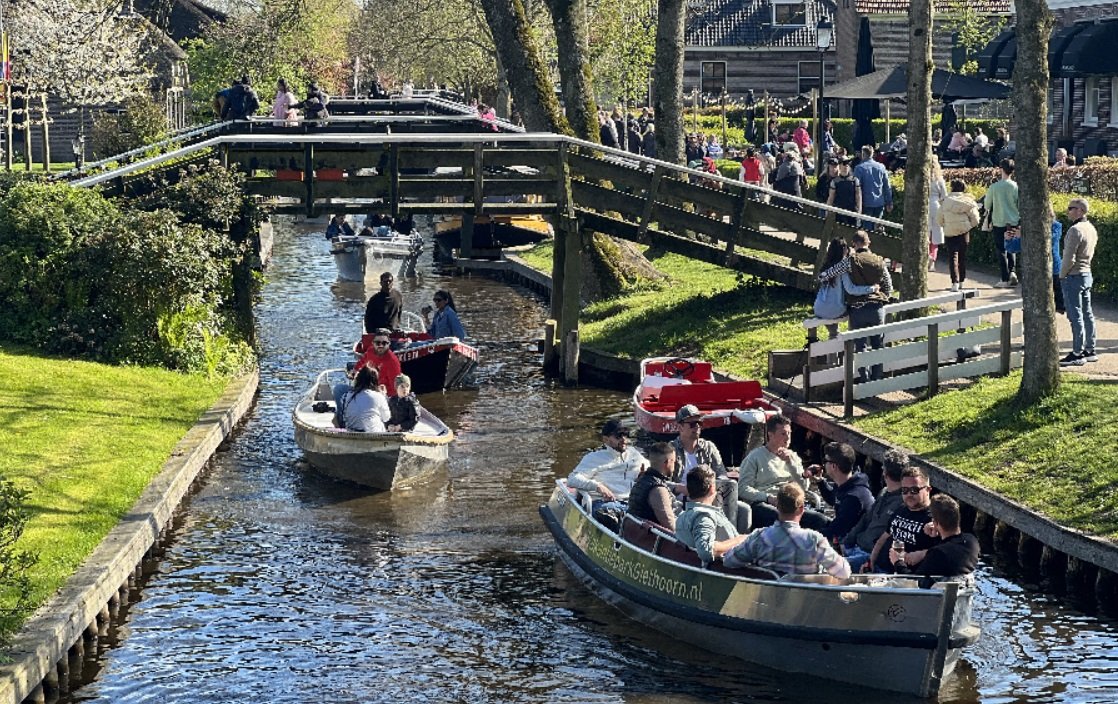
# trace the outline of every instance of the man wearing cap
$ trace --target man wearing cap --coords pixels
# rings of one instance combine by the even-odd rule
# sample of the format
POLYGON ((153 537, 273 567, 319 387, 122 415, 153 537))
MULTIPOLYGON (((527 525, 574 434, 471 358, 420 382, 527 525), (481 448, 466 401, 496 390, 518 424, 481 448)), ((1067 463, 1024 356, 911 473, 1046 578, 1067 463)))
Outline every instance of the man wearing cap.
POLYGON ((364 318, 364 325, 367 333, 372 333, 379 328, 386 328, 390 330, 397 330, 401 328, 400 320, 402 308, 402 297, 399 291, 393 289, 394 277, 390 272, 384 272, 380 277, 380 291, 372 296, 367 303, 364 318))
POLYGON ((704 416, 695 405, 687 404, 679 409, 676 414, 676 422, 679 427, 679 435, 671 443, 675 453, 675 461, 672 476, 673 488, 678 494, 686 495, 686 478, 689 471, 699 465, 708 465, 716 475, 717 496, 714 505, 720 507, 730 521, 739 526, 739 519, 744 521, 744 527, 738 528, 742 532, 748 528, 749 522, 748 506, 743 506, 737 501, 738 491, 737 481, 729 477, 717 446, 712 442, 700 437, 704 416), (743 509, 747 512, 743 515, 738 515, 743 509))
MULTIPOLYGON (((778 520, 776 501, 777 490, 783 485, 791 482, 799 485, 805 491, 810 489, 810 480, 803 476, 804 471, 801 459, 789 446, 791 435, 791 422, 784 416, 774 415, 765 422, 766 442, 749 453, 741 464, 738 486, 738 497, 751 506, 753 528, 770 526, 778 520)), ((811 510, 805 510, 801 522, 804 527, 818 531, 823 529, 827 522, 826 516, 811 510)))
POLYGON ((628 432, 617 419, 608 419, 601 429, 603 447, 586 454, 567 479, 568 486, 587 493, 591 499, 593 514, 600 519, 601 510, 611 503, 617 503, 621 513, 625 512, 619 503, 627 501, 634 482, 643 469, 648 466, 648 461, 636 448, 628 446, 628 432))

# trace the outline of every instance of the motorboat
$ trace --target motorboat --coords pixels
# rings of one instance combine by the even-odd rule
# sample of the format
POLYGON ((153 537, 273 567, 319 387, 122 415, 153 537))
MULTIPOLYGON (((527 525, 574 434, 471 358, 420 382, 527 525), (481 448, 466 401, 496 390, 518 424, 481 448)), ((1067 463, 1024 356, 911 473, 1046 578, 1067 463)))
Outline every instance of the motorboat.
POLYGON ((675 639, 709 650, 716 657, 730 656, 771 668, 924 697, 935 696, 955 667, 963 648, 977 641, 981 631, 971 620, 971 604, 976 592, 973 577, 939 581, 929 589, 920 589, 916 579, 890 575, 854 575, 842 581, 826 574, 781 576, 765 568, 726 569, 719 561, 704 566, 697 555, 665 529, 626 513, 619 535, 594 519, 583 502, 560 479, 549 501, 538 510, 556 542, 561 559, 584 585, 628 616, 675 639))
MULTIPOLYGON (((455 336, 433 339, 424 332, 407 331, 393 333, 394 352, 401 363, 401 371, 412 379, 412 392, 421 394, 459 387, 467 384, 478 362, 478 349, 455 336)), ((365 334, 353 346, 353 354, 360 360, 371 343, 373 335, 365 334)))
POLYGON ((330 369, 321 372, 314 383, 301 397, 293 411, 295 439, 310 465, 328 477, 383 491, 404 488, 423 481, 445 467, 448 457, 448 449, 455 436, 448 426, 422 406, 418 424, 412 431, 374 433, 350 431, 333 427, 334 407, 333 384, 347 381, 344 369, 330 369))
POLYGON ((402 259, 415 258, 422 250, 423 244, 422 237, 416 233, 406 235, 379 227, 374 235, 342 235, 331 239, 331 253, 334 257, 340 279, 352 281, 363 281, 370 270, 369 262, 379 262, 389 258, 402 259))

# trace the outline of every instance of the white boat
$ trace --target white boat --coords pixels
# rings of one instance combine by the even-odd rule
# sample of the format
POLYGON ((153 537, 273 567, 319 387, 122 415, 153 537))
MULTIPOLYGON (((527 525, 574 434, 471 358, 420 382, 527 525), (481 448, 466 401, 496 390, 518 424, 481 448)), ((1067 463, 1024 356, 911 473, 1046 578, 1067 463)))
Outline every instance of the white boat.
POLYGON ((387 258, 404 259, 416 257, 422 250, 422 237, 417 234, 406 235, 396 232, 390 232, 382 236, 343 235, 331 239, 331 253, 334 257, 338 270, 340 279, 354 281, 363 281, 370 270, 369 263, 381 261, 387 258))
POLYGON ((449 446, 455 435, 441 420, 422 407, 418 424, 412 431, 375 433, 349 431, 333 427, 334 405, 333 384, 347 380, 343 369, 331 369, 321 372, 315 382, 300 398, 293 412, 296 442, 310 464, 327 476, 379 490, 390 490, 409 486, 427 479, 446 465, 449 446))

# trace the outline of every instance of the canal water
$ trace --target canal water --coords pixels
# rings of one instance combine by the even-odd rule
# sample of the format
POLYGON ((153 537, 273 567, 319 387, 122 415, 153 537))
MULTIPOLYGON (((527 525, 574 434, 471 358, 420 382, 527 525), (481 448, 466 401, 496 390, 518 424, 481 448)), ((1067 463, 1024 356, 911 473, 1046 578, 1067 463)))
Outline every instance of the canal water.
MULTIPOLYGON (((70 695, 69 701, 94 702, 633 702, 896 702, 899 697, 770 671, 675 643, 668 636, 643 630, 581 588, 558 561, 536 509, 583 452, 596 444, 596 429, 609 414, 629 414, 625 394, 592 389, 566 389, 543 379, 533 344, 542 329, 546 306, 533 295, 487 279, 439 276, 425 253, 413 276, 398 278, 407 309, 418 310, 439 287, 451 290, 469 334, 481 342, 478 387, 421 399, 458 433, 447 473, 418 490, 379 495, 322 478, 302 463, 289 416, 293 403, 322 367, 343 365, 361 324, 364 302, 376 285, 339 284, 320 228, 277 222, 274 257, 257 313, 262 355, 260 397, 236 436, 220 454, 182 517, 163 558, 99 658, 94 679, 70 695)), ((940 695, 944 702, 1118 702, 1118 642, 1114 626, 1022 588, 984 564, 975 611, 985 631, 940 695)))

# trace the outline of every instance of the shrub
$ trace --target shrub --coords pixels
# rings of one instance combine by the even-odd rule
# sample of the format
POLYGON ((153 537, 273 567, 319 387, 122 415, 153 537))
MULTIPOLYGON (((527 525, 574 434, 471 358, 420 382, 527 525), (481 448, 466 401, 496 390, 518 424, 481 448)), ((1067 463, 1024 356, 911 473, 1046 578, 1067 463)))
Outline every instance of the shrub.
POLYGON ((250 202, 242 192, 245 178, 243 173, 221 167, 215 159, 204 165, 192 164, 183 170, 162 177, 162 181, 147 195, 135 200, 135 206, 145 210, 168 209, 179 213, 183 221, 211 228, 224 229, 241 218, 250 202))
POLYGON ((91 137, 93 152, 97 158, 108 158, 158 141, 164 138, 168 132, 166 115, 162 106, 149 96, 132 96, 125 99, 119 112, 103 112, 99 114, 93 126, 91 137))
POLYGON ((36 561, 36 557, 25 551, 16 549, 15 544, 22 534, 29 516, 25 503, 30 493, 17 487, 10 481, 0 476, 0 590, 6 608, 0 610, 0 643, 4 643, 21 622, 23 611, 27 608, 31 586, 28 570, 36 561))

